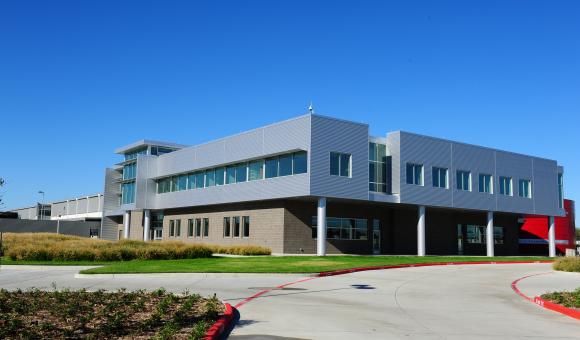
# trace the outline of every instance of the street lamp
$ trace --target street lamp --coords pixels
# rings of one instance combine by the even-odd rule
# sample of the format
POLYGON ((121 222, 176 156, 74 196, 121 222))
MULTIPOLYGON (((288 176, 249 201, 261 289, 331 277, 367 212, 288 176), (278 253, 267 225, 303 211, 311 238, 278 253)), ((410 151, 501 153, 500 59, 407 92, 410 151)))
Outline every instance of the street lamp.
POLYGON ((40 219, 44 219, 43 213, 44 211, 44 204, 45 192, 43 191, 37 191, 39 192, 37 193, 42 195, 41 205, 40 214, 40 219))

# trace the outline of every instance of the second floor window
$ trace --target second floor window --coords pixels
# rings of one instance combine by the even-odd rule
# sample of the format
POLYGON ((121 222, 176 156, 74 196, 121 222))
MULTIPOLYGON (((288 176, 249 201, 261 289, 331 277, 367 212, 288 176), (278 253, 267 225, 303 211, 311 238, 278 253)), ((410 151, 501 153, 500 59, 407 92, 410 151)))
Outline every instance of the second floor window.
POLYGON ((432 172, 433 187, 446 188, 448 188, 448 168, 433 167, 432 172))
POLYGON ((488 174, 479 174, 479 192, 491 194, 493 193, 493 187, 492 176, 488 174))
POLYGON ((458 170, 457 173, 457 188, 458 190, 467 191, 471 191, 471 173, 468 171, 458 170))
POLYGON ((332 175, 344 177, 351 177, 351 154, 342 153, 334 152, 330 152, 330 174, 332 175))
POLYGON ((531 185, 532 185, 530 180, 522 179, 520 179, 519 182, 519 197, 528 198, 532 198, 531 185))
POLYGON ((511 196, 513 195, 512 188, 512 179, 513 178, 509 177, 500 176, 499 179, 500 183, 500 194, 504 195, 511 196))
POLYGON ((419 164, 409 163, 407 163, 406 168, 406 183, 408 184, 419 185, 423 186, 423 165, 419 164))

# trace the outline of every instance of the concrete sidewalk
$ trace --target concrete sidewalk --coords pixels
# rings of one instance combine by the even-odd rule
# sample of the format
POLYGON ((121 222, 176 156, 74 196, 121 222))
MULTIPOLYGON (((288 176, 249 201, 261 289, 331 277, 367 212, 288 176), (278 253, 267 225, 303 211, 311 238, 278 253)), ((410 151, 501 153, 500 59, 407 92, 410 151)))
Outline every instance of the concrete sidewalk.
POLYGON ((520 280, 517 284, 518 289, 526 296, 531 297, 539 296, 545 293, 559 291, 571 291, 580 288, 580 273, 553 271, 548 271, 548 272, 537 275, 530 276, 520 280))

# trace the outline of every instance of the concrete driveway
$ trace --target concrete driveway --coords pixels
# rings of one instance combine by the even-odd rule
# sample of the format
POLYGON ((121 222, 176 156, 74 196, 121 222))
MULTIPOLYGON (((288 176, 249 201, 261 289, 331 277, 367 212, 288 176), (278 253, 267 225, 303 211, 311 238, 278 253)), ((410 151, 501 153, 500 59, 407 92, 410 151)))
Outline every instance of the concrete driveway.
MULTIPOLYGON (((476 265, 424 267, 370 271, 323 278, 313 278, 278 289, 274 289, 244 304, 246 298, 263 290, 309 277, 302 275, 243 274, 162 274, 75 276, 80 267, 36 267, 2 266, 0 270, 0 287, 10 289, 34 287, 51 289, 53 281, 60 288, 116 289, 124 287, 130 289, 156 289, 160 287, 177 292, 187 290, 205 295, 215 294, 233 305, 244 303, 239 308, 240 320, 231 334, 231 339, 281 339, 288 338, 311 339, 473 339, 528 339, 532 338, 577 339, 580 332, 580 322, 534 305, 513 292, 510 285, 515 279, 532 274, 551 272, 550 264, 476 265)), ((539 277, 557 282, 559 290, 580 287, 580 274, 554 273, 539 277)))

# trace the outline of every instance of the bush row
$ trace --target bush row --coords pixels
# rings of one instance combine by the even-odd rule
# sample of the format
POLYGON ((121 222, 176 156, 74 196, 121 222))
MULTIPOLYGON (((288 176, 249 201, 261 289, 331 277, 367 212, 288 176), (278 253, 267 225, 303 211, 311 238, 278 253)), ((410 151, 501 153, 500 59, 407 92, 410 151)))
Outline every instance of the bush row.
POLYGON ((558 259, 554 262, 553 267, 555 270, 571 272, 580 272, 580 257, 563 257, 558 259))
POLYGON ((26 233, 21 234, 9 233, 4 236, 4 245, 5 255, 13 260, 52 261, 109 261, 152 260, 188 259, 210 257, 215 253, 242 255, 268 255, 272 252, 268 248, 251 246, 234 246, 224 247, 212 245, 193 244, 176 241, 148 242, 129 240, 123 240, 116 242, 84 238, 80 237, 45 233, 30 234, 26 233))

